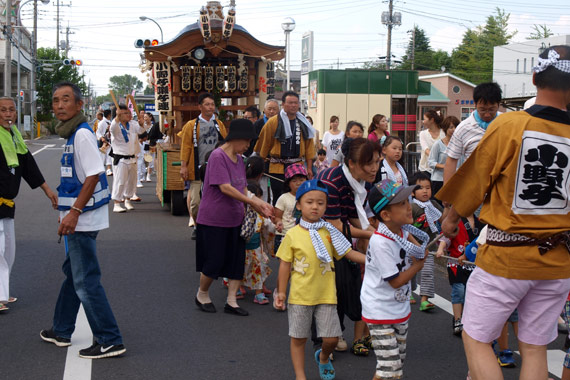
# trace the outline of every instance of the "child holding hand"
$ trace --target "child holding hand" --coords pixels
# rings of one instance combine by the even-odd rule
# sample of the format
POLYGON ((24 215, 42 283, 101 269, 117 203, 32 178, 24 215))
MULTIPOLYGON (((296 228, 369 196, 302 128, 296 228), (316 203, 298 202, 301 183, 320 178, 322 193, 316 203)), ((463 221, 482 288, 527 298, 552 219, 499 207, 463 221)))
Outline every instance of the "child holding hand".
POLYGON ((430 239, 426 233, 412 226, 412 209, 408 199, 416 186, 402 186, 389 178, 373 186, 368 195, 369 206, 380 223, 370 240, 366 255, 365 272, 361 290, 362 318, 368 325, 372 339, 373 348, 377 358, 377 367, 373 380, 403 378, 403 364, 406 354, 406 340, 408 328, 408 321, 411 315, 409 299, 411 292, 410 281, 414 275, 422 269, 427 252, 426 247, 430 239), (420 247, 414 236, 423 241, 420 247))
POLYGON ((336 307, 337 301, 333 258, 339 260, 344 257, 358 263, 364 263, 364 255, 352 249, 351 243, 333 225, 321 219, 326 210, 328 192, 327 188, 321 181, 315 179, 304 182, 296 191, 296 207, 301 213, 300 223, 289 230, 283 239, 276 256, 281 259, 278 278, 278 289, 275 299, 276 307, 285 309, 286 291, 290 277, 291 283, 288 304, 288 313, 291 356, 294 369, 297 380, 306 380, 304 365, 304 348, 307 340, 311 335, 311 324, 314 316, 318 336, 322 338, 322 348, 314 352, 321 379, 335 379, 335 371, 328 357, 337 345, 338 338, 342 333, 336 307))

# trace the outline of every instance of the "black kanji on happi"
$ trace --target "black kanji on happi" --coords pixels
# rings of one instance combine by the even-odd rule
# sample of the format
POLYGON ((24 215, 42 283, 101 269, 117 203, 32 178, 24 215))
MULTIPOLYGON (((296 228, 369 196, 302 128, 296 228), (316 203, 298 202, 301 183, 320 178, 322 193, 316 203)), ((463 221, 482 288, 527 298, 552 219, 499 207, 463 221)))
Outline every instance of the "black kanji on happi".
POLYGON ((522 182, 528 185, 519 196, 522 200, 527 200, 532 204, 538 206, 543 206, 549 203, 553 199, 558 199, 563 200, 564 170, 568 165, 569 157, 554 146, 549 144, 544 144, 529 150, 525 156, 526 163, 522 177, 522 182))

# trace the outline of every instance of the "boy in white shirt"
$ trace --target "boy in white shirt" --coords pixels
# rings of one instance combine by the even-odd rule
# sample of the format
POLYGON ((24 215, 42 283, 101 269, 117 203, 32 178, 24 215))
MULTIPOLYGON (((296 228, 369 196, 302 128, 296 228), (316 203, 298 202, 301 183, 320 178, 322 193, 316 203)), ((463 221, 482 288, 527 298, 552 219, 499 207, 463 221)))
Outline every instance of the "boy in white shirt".
POLYGON ((406 341, 409 319, 411 315, 410 302, 411 289, 409 283, 413 276, 423 268, 425 258, 427 254, 426 247, 430 238, 426 233, 412 226, 412 209, 408 199, 417 186, 403 186, 389 179, 377 183, 370 191, 368 198, 370 208, 380 222, 377 230, 371 238, 366 255, 365 272, 361 290, 362 320, 367 323, 372 337, 372 345, 377 358, 377 368, 373 379, 392 379, 403 377, 403 364, 406 354, 406 341), (420 247, 412 234, 424 242, 420 247))

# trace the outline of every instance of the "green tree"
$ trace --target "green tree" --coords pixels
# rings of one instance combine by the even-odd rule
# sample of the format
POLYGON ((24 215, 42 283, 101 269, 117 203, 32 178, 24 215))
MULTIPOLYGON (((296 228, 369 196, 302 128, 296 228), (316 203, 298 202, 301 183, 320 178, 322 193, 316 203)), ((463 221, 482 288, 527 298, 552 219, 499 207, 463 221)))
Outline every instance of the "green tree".
POLYGON ((132 91, 140 91, 143 87, 143 83, 139 79, 134 76, 127 74, 117 75, 110 77, 109 82, 109 88, 114 91, 115 95, 118 97, 124 96, 132 93, 132 91))
POLYGON ((144 90, 143 94, 146 95, 154 95, 155 92, 153 88, 152 87, 147 85, 144 90))
POLYGON ((412 57, 414 64, 414 69, 420 70, 435 69, 433 59, 434 52, 430 45, 430 41, 425 32, 425 31, 417 26, 414 26, 414 30, 411 34, 406 53, 402 58, 402 64, 397 67, 400 69, 404 69, 408 70, 412 68, 412 57))
POLYGON ((37 52, 37 56, 39 67, 37 78, 37 84, 38 97, 37 101, 38 107, 38 120, 43 121, 48 121, 53 120, 52 107, 52 88, 54 84, 64 81, 72 82, 78 85, 85 95, 87 92, 87 85, 84 80, 84 75, 79 73, 78 67, 63 65, 64 56, 57 54, 56 48, 38 48, 37 52))
POLYGON ((101 95, 96 97, 96 104, 99 105, 100 105, 105 102, 112 102, 112 98, 110 94, 104 94, 106 95, 101 95))
POLYGON ((506 45, 517 32, 509 33, 507 29, 510 15, 497 7, 496 14, 488 17, 485 25, 472 29, 468 29, 464 34, 461 44, 452 52, 451 72, 477 84, 492 81, 493 57, 493 48, 496 46, 506 45))
POLYGON ((534 31, 526 38, 529 40, 536 40, 540 39, 547 38, 554 35, 554 34, 551 30, 546 24, 540 25, 534 24, 532 28, 533 28, 534 31))

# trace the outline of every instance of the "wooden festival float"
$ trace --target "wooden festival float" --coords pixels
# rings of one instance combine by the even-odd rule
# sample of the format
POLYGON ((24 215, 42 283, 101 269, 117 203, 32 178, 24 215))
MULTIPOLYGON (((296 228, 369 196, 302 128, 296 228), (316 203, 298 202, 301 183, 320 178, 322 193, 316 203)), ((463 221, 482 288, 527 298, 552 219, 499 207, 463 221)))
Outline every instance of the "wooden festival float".
POLYGON ((200 112, 198 106, 198 96, 204 92, 213 93, 216 100, 218 117, 227 127, 232 116, 252 105, 265 103, 266 99, 273 97, 275 86, 275 62, 285 58, 285 47, 268 45, 256 39, 242 27, 235 24, 236 13, 234 8, 229 9, 226 16, 223 15, 221 3, 217 1, 210 1, 201 9, 198 22, 188 25, 172 41, 154 46, 145 47, 141 70, 147 73, 149 83, 155 90, 155 110, 160 113, 160 123, 162 131, 168 136, 167 142, 157 144, 157 182, 156 193, 162 204, 170 204, 172 215, 182 215, 186 213, 186 206, 184 198, 184 183, 180 176, 180 138, 177 134, 186 122, 198 117, 200 112))

